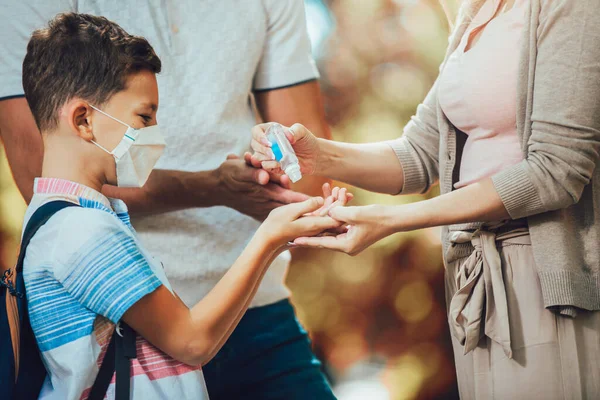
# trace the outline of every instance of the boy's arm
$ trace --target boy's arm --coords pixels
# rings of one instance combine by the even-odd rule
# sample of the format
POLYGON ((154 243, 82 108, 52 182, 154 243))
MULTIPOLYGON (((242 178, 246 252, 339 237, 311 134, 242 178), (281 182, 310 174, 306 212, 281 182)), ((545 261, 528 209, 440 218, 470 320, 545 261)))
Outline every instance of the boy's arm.
POLYGON ((220 348, 231 334, 251 302, 267 269, 270 258, 268 245, 255 237, 227 273, 201 302, 189 309, 164 286, 145 296, 127 310, 123 316, 123 320, 148 341, 175 359, 190 365, 206 364, 220 348))
POLYGON ((204 299, 189 309, 167 289, 163 286, 141 298, 123 314, 123 320, 151 343, 174 358, 191 365, 204 364, 209 361, 229 337, 247 309, 259 286, 261 280, 270 262, 282 248, 282 244, 301 233, 315 234, 330 228, 337 227, 340 223, 327 217, 300 217, 319 208, 323 203, 322 199, 314 198, 307 201, 281 208, 263 224, 238 259, 225 275, 204 299))

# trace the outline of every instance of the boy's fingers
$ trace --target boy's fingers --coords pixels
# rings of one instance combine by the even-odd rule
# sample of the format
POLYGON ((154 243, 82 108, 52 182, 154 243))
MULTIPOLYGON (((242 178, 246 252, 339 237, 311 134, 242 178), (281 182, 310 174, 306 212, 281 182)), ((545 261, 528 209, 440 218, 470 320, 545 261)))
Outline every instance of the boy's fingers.
POLYGON ((324 183, 322 187, 323 195, 324 198, 328 198, 332 194, 331 190, 331 186, 330 183, 326 182, 327 183, 324 183))
POLYGON ((336 200, 338 199, 339 191, 340 190, 338 186, 334 187, 332 191, 332 195, 336 200))
POLYGON ((316 210, 321 207, 324 203, 324 199, 320 197, 313 197, 309 199, 302 202, 291 204, 287 206, 289 211, 291 214, 291 219, 295 220, 299 218, 305 214, 308 214, 316 210))
POLYGON ((338 198, 342 206, 346 205, 347 201, 347 190, 346 188, 342 188, 339 193, 338 198))
MULTIPOLYGON (((329 214, 332 208, 339 206, 341 203, 338 199, 330 204, 326 205, 328 206, 323 206, 321 210, 320 211, 320 216, 325 216, 329 214)), ((330 197, 330 199, 333 199, 333 197, 330 197)))

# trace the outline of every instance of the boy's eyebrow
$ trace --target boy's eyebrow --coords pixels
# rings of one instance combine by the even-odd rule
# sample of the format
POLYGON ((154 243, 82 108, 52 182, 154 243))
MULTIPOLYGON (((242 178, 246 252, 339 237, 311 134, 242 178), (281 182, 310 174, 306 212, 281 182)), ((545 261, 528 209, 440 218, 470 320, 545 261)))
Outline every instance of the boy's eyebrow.
POLYGON ((149 103, 145 102, 140 104, 140 107, 149 108, 150 108, 154 111, 156 111, 158 107, 155 103, 149 103))

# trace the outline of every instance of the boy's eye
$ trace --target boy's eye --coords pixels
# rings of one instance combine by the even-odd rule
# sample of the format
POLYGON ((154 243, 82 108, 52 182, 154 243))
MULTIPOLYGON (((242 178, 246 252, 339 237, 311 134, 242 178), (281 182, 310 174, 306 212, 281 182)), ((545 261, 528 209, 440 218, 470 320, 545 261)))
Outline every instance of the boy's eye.
POLYGON ((150 122, 152 119, 152 117, 147 115, 139 114, 138 114, 144 121, 146 123, 150 122))

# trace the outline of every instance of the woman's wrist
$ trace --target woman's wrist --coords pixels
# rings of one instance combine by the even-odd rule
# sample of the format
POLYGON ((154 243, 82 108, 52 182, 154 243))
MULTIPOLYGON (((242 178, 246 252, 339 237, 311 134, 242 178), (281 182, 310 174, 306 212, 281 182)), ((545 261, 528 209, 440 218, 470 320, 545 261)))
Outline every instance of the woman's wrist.
POLYGON ((388 216, 391 226, 395 233, 400 232, 404 232, 427 228, 433 226, 430 222, 431 216, 427 214, 426 201, 418 201, 418 202, 401 205, 393 206, 393 210, 390 210, 388 216))
POLYGON ((334 166, 338 164, 342 157, 336 142, 331 140, 321 138, 317 138, 318 150, 317 156, 315 162, 315 169, 312 175, 324 176, 322 177, 332 178, 332 170, 334 166))

